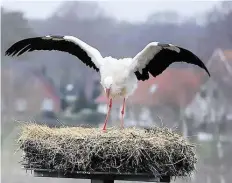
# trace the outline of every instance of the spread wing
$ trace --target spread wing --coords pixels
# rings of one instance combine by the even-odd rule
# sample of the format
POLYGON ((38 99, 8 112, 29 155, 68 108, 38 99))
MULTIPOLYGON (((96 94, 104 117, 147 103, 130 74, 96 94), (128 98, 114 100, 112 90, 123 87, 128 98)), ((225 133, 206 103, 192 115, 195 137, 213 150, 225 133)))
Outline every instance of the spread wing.
POLYGON ((102 63, 103 58, 98 50, 94 48, 77 38, 73 36, 44 36, 42 37, 36 37, 24 39, 17 42, 10 47, 5 53, 7 55, 18 56, 28 51, 29 52, 37 50, 49 50, 47 51, 55 50, 59 51, 66 52, 75 56, 80 59, 83 63, 92 68, 98 71, 102 63))
POLYGON ((164 44, 156 42, 151 42, 140 52, 133 58, 133 62, 132 63, 131 68, 135 73, 136 76, 138 80, 145 80, 149 79, 149 73, 154 77, 155 77, 160 74, 170 65, 175 62, 185 62, 187 63, 196 65, 200 67, 206 71, 209 76, 210 76, 210 74, 208 70, 202 61, 194 54, 190 51, 186 49, 170 44, 164 44))

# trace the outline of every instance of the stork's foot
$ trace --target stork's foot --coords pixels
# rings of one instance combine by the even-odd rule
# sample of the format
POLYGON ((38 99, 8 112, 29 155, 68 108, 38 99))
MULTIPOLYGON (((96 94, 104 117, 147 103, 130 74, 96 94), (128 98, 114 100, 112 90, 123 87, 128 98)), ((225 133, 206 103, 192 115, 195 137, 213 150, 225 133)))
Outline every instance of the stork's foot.
POLYGON ((103 129, 103 132, 106 132, 106 127, 110 114, 112 106, 112 99, 110 99, 109 102, 108 110, 107 114, 104 124, 102 131, 103 129))
POLYGON ((122 130, 124 127, 124 119, 125 107, 125 103, 126 101, 124 97, 123 102, 121 113, 121 125, 120 126, 122 130))
POLYGON ((106 125, 108 121, 108 119, 107 117, 104 123, 104 125, 102 131, 105 132, 106 132, 106 125))
POLYGON ((124 119, 122 117, 121 121, 121 125, 120 126, 122 130, 124 127, 124 119))
POLYGON ((104 123, 104 125, 102 131, 105 132, 106 130, 106 125, 108 120, 107 117, 104 123))

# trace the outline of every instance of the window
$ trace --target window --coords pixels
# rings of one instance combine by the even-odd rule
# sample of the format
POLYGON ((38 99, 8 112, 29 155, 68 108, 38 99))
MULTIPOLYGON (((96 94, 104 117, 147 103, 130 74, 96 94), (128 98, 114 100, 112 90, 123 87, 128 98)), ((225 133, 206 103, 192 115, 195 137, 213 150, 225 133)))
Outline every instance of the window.
POLYGON ((202 98, 206 98, 206 91, 204 90, 203 89, 200 93, 200 95, 202 98))
POLYGON ((97 108, 97 111, 100 113, 107 114, 108 109, 106 108, 108 108, 107 105, 108 104, 99 104, 97 108))
POLYGON ((53 100, 49 98, 44 98, 42 102, 41 109, 43 111, 53 111, 54 107, 53 100))
POLYGON ((158 86, 157 84, 153 84, 150 88, 150 90, 149 90, 152 95, 156 90, 157 90, 158 86))

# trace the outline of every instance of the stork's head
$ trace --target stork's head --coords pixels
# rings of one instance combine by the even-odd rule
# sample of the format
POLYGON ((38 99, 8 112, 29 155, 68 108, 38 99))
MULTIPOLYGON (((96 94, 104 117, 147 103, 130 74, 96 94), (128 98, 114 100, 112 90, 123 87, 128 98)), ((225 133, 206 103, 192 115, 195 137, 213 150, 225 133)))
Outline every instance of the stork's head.
POLYGON ((103 86, 105 90, 107 97, 108 98, 109 98, 110 92, 113 82, 113 78, 110 76, 109 76, 105 78, 103 82, 103 86))

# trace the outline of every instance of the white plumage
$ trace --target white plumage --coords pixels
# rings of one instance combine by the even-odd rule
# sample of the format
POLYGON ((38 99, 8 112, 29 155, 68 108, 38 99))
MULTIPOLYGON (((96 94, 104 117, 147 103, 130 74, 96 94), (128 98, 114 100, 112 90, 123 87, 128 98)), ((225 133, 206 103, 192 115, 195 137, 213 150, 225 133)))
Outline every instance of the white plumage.
POLYGON ((116 59, 111 57, 102 57, 101 53, 97 49, 92 47, 74 36, 46 36, 42 37, 29 38, 19 41, 14 44, 6 51, 6 55, 20 55, 27 51, 42 50, 55 50, 67 52, 79 58, 83 63, 99 72, 100 71, 101 80, 100 82, 104 89, 109 100, 109 108, 103 129, 105 131, 112 104, 112 98, 120 97, 123 98, 122 119, 121 125, 123 125, 123 120, 126 98, 130 96, 136 89, 138 80, 145 80, 149 79, 149 74, 155 77, 163 72, 168 66, 174 62, 178 62, 182 61, 197 65, 205 70, 210 75, 203 62, 195 55, 191 52, 183 48, 170 44, 162 44, 158 42, 151 42, 140 52, 133 58, 116 59))

